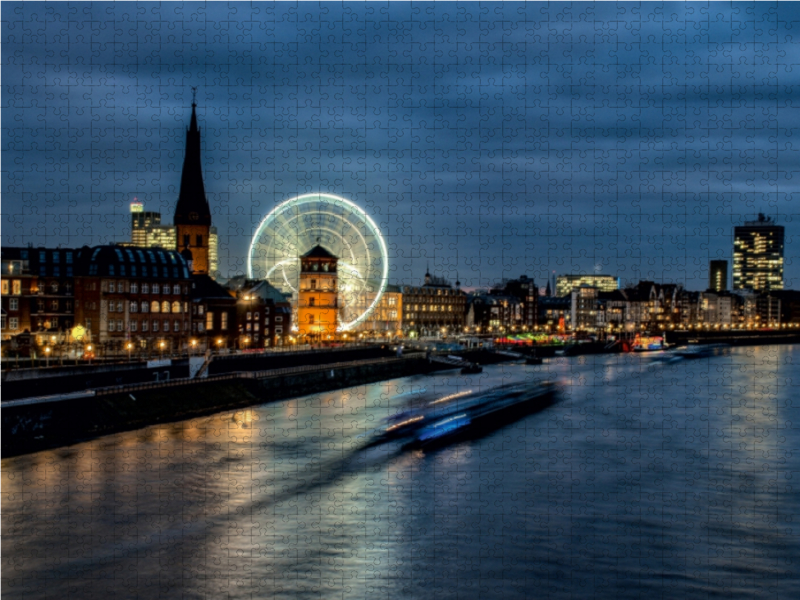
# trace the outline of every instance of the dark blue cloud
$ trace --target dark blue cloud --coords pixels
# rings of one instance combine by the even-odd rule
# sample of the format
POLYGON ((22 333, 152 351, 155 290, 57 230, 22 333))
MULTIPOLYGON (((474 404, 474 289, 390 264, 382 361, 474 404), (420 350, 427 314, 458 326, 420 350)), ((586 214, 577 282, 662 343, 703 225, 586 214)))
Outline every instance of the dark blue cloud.
POLYGON ((428 261, 439 273, 475 286, 524 273, 543 279, 546 273, 602 270, 632 281, 642 277, 705 287, 708 259, 730 257, 734 224, 758 211, 779 215, 787 227, 787 284, 797 286, 800 270, 793 258, 800 159, 792 141, 800 118, 793 112, 800 68, 794 34, 800 23, 796 4, 676 4, 404 4, 194 4, 114 3, 2 4, 3 75, 2 144, 4 243, 94 244, 128 237, 128 204, 135 196, 170 218, 177 195, 192 86, 197 86, 207 191, 222 242, 222 272, 241 270, 250 236, 263 216, 281 200, 316 189, 343 195, 362 205, 383 228, 393 256, 393 278, 408 281, 420 278, 428 261))

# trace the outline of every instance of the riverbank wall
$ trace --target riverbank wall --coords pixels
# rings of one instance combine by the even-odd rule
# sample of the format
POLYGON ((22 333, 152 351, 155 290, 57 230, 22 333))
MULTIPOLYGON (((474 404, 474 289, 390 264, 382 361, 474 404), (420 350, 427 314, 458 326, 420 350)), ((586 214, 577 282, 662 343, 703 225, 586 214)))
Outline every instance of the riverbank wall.
POLYGON ((8 457, 72 444, 116 432, 135 429, 163 422, 172 422, 234 409, 343 388, 355 387, 380 381, 453 368, 429 362, 423 355, 401 358, 380 358, 371 360, 287 368, 263 372, 253 371, 223 374, 203 379, 183 379, 166 382, 119 386, 86 392, 83 397, 57 397, 29 400, 4 401, 2 407, 2 457, 8 457))

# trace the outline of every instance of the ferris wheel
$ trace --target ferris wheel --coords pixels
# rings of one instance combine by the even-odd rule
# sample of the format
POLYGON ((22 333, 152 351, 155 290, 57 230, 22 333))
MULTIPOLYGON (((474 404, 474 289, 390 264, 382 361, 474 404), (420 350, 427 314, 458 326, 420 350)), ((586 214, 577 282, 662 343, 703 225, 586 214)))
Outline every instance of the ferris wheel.
POLYGON ((339 331, 351 330, 366 320, 378 304, 388 282, 388 261, 386 244, 376 224, 361 208, 347 199, 330 194, 314 193, 295 197, 281 203, 262 220, 253 237, 248 254, 247 272, 250 279, 266 279, 283 292, 292 294, 293 301, 297 301, 300 272, 300 256, 319 244, 338 257, 339 331))

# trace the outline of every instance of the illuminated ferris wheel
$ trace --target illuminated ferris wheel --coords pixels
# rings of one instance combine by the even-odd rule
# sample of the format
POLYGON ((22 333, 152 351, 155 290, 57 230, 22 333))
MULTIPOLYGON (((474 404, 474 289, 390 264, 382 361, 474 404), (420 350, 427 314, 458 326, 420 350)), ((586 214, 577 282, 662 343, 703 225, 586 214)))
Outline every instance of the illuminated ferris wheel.
POLYGON ((349 200, 329 194, 316 193, 298 196, 281 203, 262 220, 253 237, 248 254, 247 272, 249 278, 266 279, 281 291, 292 294, 293 301, 297 301, 300 272, 300 256, 319 244, 338 257, 339 331, 348 331, 365 321, 378 304, 387 284, 388 276, 388 261, 386 244, 373 220, 360 208, 349 200))

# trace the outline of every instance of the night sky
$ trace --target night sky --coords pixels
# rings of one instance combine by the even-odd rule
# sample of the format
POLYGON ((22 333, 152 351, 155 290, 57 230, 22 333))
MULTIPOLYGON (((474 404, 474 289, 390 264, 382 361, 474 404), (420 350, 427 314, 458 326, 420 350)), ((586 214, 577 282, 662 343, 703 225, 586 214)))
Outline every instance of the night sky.
POLYGON ((392 282, 420 283, 428 262, 433 272, 474 288, 526 273, 544 287, 548 273, 598 272, 620 276, 624 285, 643 279, 683 283, 690 289, 706 289, 709 259, 731 259, 733 226, 764 211, 786 226, 786 288, 800 288, 800 238, 800 153, 793 145, 800 123, 795 97, 800 91, 800 5, 791 3, 663 4, 372 3, 368 4, 2 3, 2 244, 79 246, 130 240, 129 204, 135 197, 172 223, 194 86, 202 135, 206 190, 220 238, 220 264, 223 276, 243 272, 250 238, 261 219, 280 202, 301 193, 320 191, 347 197, 363 207, 381 227, 389 247, 392 282))

